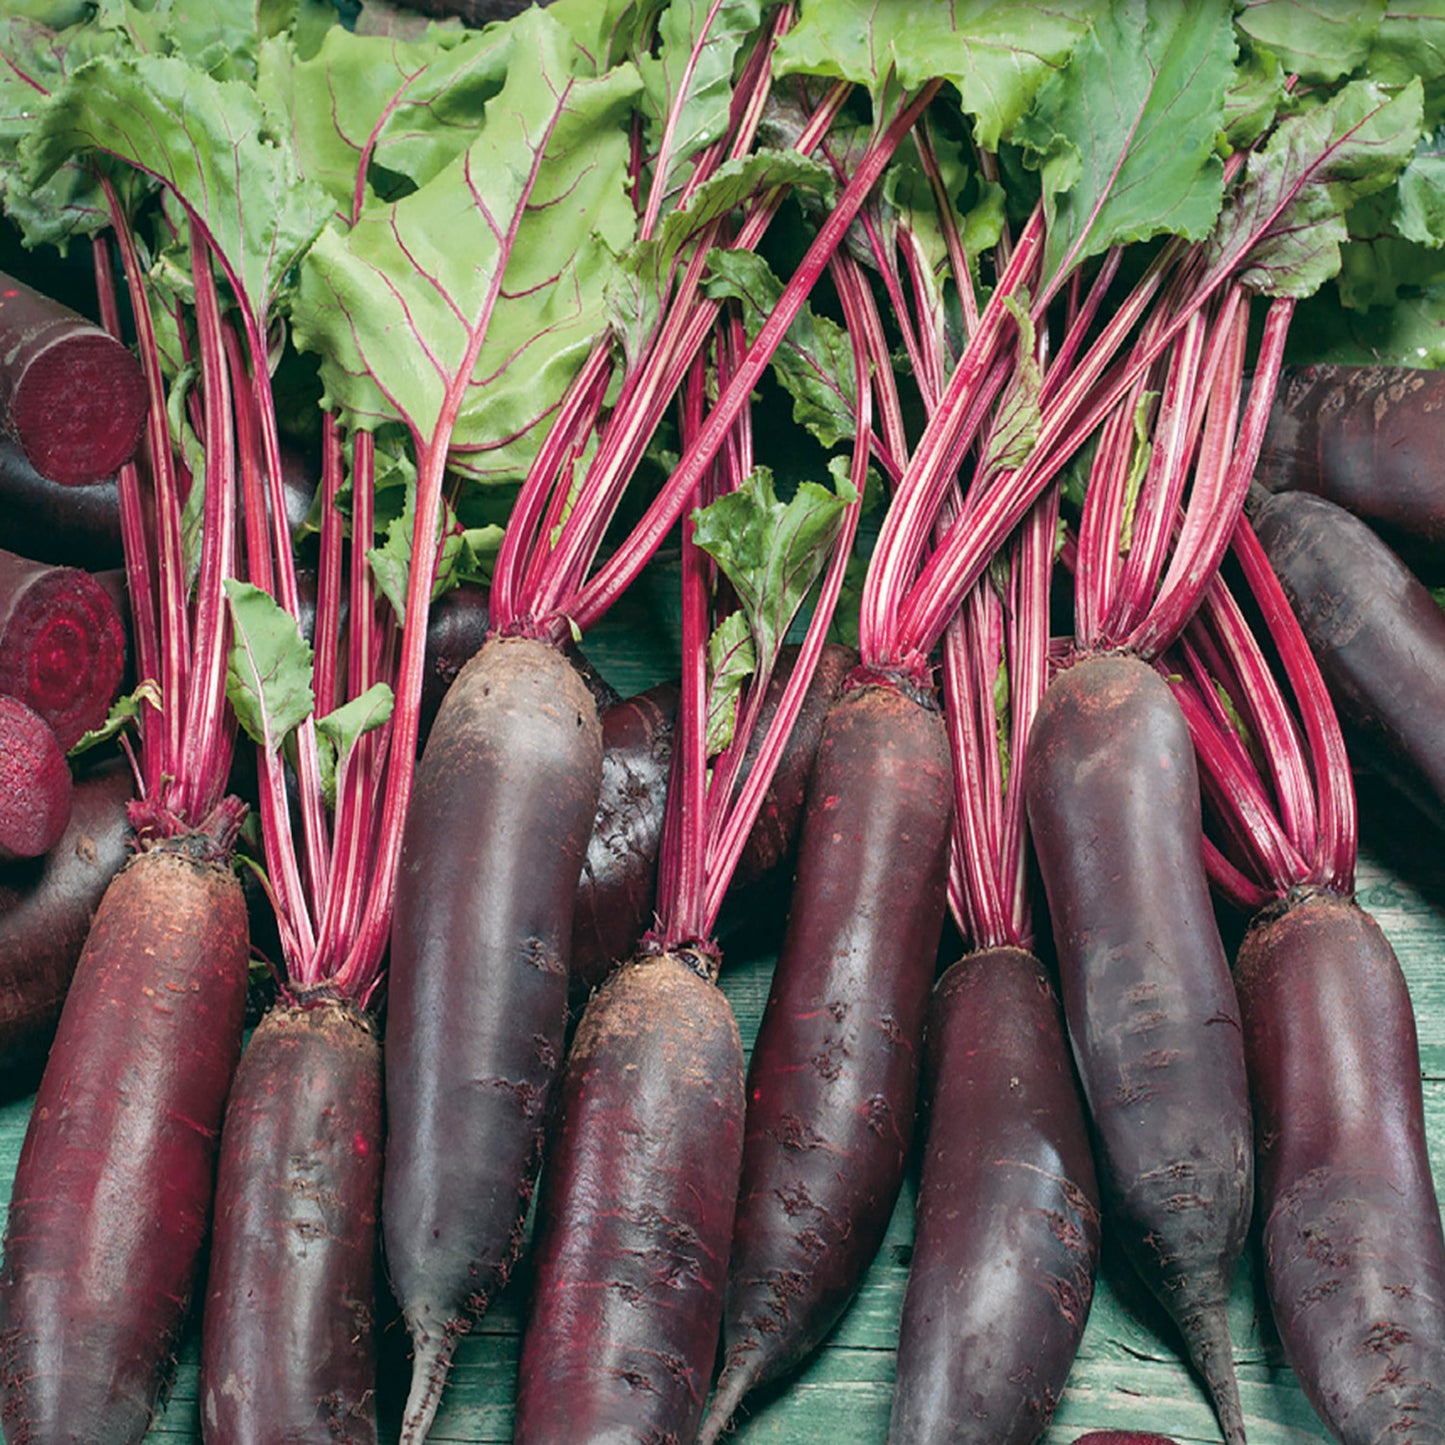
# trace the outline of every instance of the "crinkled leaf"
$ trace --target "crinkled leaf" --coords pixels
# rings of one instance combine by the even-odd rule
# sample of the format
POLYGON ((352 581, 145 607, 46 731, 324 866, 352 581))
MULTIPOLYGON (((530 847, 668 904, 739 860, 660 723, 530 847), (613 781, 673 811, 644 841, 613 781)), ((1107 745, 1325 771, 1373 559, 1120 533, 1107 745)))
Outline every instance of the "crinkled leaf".
POLYGON ((1236 16, 1236 23, 1245 34, 1277 55, 1287 70, 1298 73, 1304 81, 1329 83, 1345 77, 1366 61, 1386 10, 1385 0, 1243 0, 1236 16))
POLYGON ((44 180, 70 158, 92 151, 105 153, 152 175, 171 189, 202 225, 256 321, 263 323, 284 281, 331 212, 325 192, 299 175, 293 153, 262 136, 263 116, 252 88, 237 82, 218 82, 174 57, 144 55, 127 57, 104 56, 71 76, 46 109, 22 151, 32 180, 44 180))
POLYGON ((783 74, 798 73, 848 79, 879 95, 892 72, 910 90, 933 78, 947 79, 958 89, 964 110, 973 118, 977 143, 993 151, 1026 109, 1044 78, 1063 62, 1102 6, 1101 0, 1022 0, 1008 4, 979 0, 920 4, 915 0, 804 0, 799 20, 778 46, 774 68, 783 74))
MULTIPOLYGON (((793 417, 828 449, 855 434, 856 378, 852 346, 843 328, 805 305, 774 355, 772 365, 775 375, 793 399, 793 417)), ((733 251, 714 253, 709 259, 710 275, 704 289, 711 298, 731 297, 742 303, 744 326, 751 342, 782 295, 783 286, 760 255, 733 251)))
POLYGON ((337 778, 361 736, 385 724, 391 717, 395 701, 393 692, 387 684, 378 682, 361 694, 316 721, 318 757, 323 794, 328 807, 335 808, 337 778))
POLYGON ((689 159, 725 133, 729 116, 735 60, 742 45, 756 31, 760 21, 761 0, 673 0, 659 19, 657 53, 638 57, 638 68, 643 84, 642 102, 649 154, 663 169, 651 184, 661 184, 664 213, 687 178, 689 159))
POLYGON ((1266 131, 1273 121, 1285 94, 1285 74, 1283 66, 1274 54, 1258 47, 1246 47, 1236 66, 1235 79, 1225 94, 1223 131, 1229 145, 1236 150, 1247 147, 1266 131))
POLYGON ((75 758, 118 736, 122 730, 139 718, 142 705, 147 703, 158 712, 161 708, 161 694, 159 686, 154 680, 147 680, 140 683, 132 693, 119 697, 111 706, 105 720, 100 727, 86 731, 71 747, 67 753, 67 758, 75 758))
POLYGON ((1273 296, 1308 296, 1340 268, 1340 247, 1347 237, 1345 214, 1356 201, 1390 186, 1412 154, 1421 132, 1422 96, 1418 80, 1395 94, 1371 82, 1351 82, 1322 106, 1282 120, 1261 150, 1250 156, 1243 182, 1233 190, 1206 249, 1211 276, 1241 266, 1240 279, 1254 290, 1273 296))
POLYGON ((1042 418, 1040 401, 1043 379, 1036 353, 1035 330, 1027 308, 1014 297, 1008 297, 1005 302, 1019 329, 1016 360, 1012 378, 999 406, 980 471, 986 474, 1000 468, 1016 468, 1022 466, 1032 452, 1038 439, 1042 418))
POLYGON ((603 297, 613 255, 631 240, 635 217, 626 188, 628 144, 625 123, 638 82, 625 67, 597 80, 572 75, 567 66, 579 56, 567 32, 535 8, 510 24, 514 48, 505 88, 489 105, 476 141, 428 184, 391 205, 369 207, 349 233, 326 230, 304 260, 292 327, 297 344, 320 354, 326 406, 339 409, 347 424, 367 430, 396 419, 421 438, 434 437, 449 399, 460 399, 450 463, 472 475, 505 481, 522 476, 539 440, 540 423, 555 407, 604 322, 603 297), (480 355, 469 369, 470 349, 481 338, 480 355))
POLYGON ((261 27, 264 18, 254 0, 149 0, 148 4, 130 0, 98 0, 96 23, 123 33, 134 50, 147 54, 179 56, 194 68, 221 80, 255 81, 256 49, 265 32, 261 27))
POLYGON ((1040 166, 1047 224, 1044 275, 1054 278, 1116 245, 1171 233, 1198 240, 1209 233, 1221 206, 1223 169, 1215 145, 1224 121, 1224 97, 1234 78, 1234 40, 1225 0, 1119 0, 1075 48, 1066 67, 1046 80, 1016 134, 1040 166))
POLYGON ((1363 73, 1383 85, 1403 85, 1418 77, 1424 85, 1427 124, 1433 128, 1445 122, 1445 0, 1386 0, 1385 10, 1363 73))
POLYGON ((759 670, 770 671, 790 624, 828 558, 843 521, 845 508, 856 496, 847 475, 847 460, 835 457, 833 467, 836 492, 811 481, 800 484, 793 498, 784 504, 776 498, 771 471, 759 466, 740 487, 693 514, 695 543, 713 557, 734 587, 755 643, 759 670))
POLYGON ((56 31, 34 19, 13 13, 0 18, 0 203, 29 246, 54 245, 63 252, 72 236, 93 234, 109 225, 109 213, 91 168, 82 160, 67 162, 42 184, 35 184, 21 173, 20 146, 33 129, 46 100, 62 87, 69 72, 120 44, 120 38, 89 24, 56 31))
POLYGON ((747 680, 756 672, 757 654, 746 615, 741 611, 734 611, 724 618, 709 638, 709 683, 706 734, 706 750, 709 757, 717 756, 730 744, 735 730, 739 698, 747 680))
POLYGON ((267 593, 254 585, 227 577, 224 585, 233 623, 233 641, 228 660, 226 691, 240 725, 250 738, 268 754, 276 754, 285 740, 314 710, 312 683, 312 649, 302 636, 297 621, 267 593))

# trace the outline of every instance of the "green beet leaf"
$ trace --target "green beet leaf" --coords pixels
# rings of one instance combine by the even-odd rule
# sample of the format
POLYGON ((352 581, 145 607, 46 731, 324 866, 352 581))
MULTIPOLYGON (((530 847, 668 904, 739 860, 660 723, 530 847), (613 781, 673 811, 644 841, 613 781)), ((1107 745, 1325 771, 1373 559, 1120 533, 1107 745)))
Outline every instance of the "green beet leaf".
POLYGON ((1235 44, 1226 0, 1119 0, 1075 48, 1066 68, 1041 85, 1033 107, 1014 133, 1040 168, 1048 230, 1043 273, 1056 281, 1088 258, 1118 245, 1170 233, 1198 240, 1208 235, 1221 205, 1223 169, 1215 148, 1224 120, 1224 98, 1234 79, 1235 44))
POLYGON ((1424 86, 1426 123, 1432 129, 1445 122, 1445 0, 1386 0, 1386 8, 1362 73, 1383 85, 1403 86, 1416 77, 1424 86))
POLYGON ((105 56, 66 79, 21 150, 32 183, 43 182, 68 160, 93 152, 109 155, 158 179, 179 198, 210 240, 253 323, 262 327, 293 268, 312 242, 332 209, 323 191, 300 176, 292 152, 263 135, 264 117, 252 88, 239 82, 218 82, 175 56, 105 56))
POLYGON ((776 497, 771 471, 759 466, 740 487, 693 514, 694 542, 714 559, 733 585, 753 638, 759 674, 769 675, 788 629, 823 567, 843 522, 845 508, 855 499, 846 457, 831 459, 836 491, 804 481, 786 504, 776 497))
POLYGON ((756 673, 757 655, 746 614, 736 610, 723 619, 709 639, 709 683, 706 731, 707 757, 715 757, 730 745, 735 731, 738 703, 747 680, 756 673))
POLYGON ((233 622, 233 641, 228 660, 225 690, 241 727, 255 743, 269 753, 278 752, 288 735, 313 713, 312 650, 302 636, 296 620, 262 589, 229 577, 223 582, 233 622))
POLYGON ((775 67, 781 74, 801 73, 851 80, 879 96, 892 74, 910 90, 935 77, 949 80, 958 90, 965 112, 973 118, 978 145, 993 151, 1028 107, 1042 81, 1064 61, 1102 6, 1101 0, 1027 0, 1002 5, 993 0, 958 0, 949 4, 920 4, 915 0, 804 0, 799 20, 778 46, 775 67))
POLYGON ((1388 188, 1414 153, 1422 126, 1422 89, 1418 79, 1396 93, 1370 82, 1351 82, 1321 106, 1282 120, 1261 150, 1250 157, 1242 184, 1234 188, 1205 249, 1210 277, 1240 267, 1240 279, 1256 291, 1275 296, 1307 297, 1340 269, 1340 248, 1347 238, 1346 214, 1357 201, 1388 188))
POLYGON ((515 48, 504 89, 488 104, 484 121, 471 145, 423 187, 392 204, 368 206, 349 233, 327 228, 305 259, 292 321, 298 346, 319 353, 326 406, 337 408, 348 426, 370 429, 394 420, 428 443, 455 414, 450 465, 490 481, 522 477, 539 441, 541 429, 605 322, 604 296, 613 258, 632 238, 634 215, 627 191, 628 119, 639 82, 627 66, 594 80, 569 69, 580 58, 568 32, 535 8, 514 21, 515 48))
POLYGON ((142 705, 147 704, 157 711, 161 709, 162 700, 159 685, 153 680, 145 680, 132 693, 119 697, 111 706, 105 720, 100 727, 86 731, 70 748, 66 756, 73 759, 116 737, 128 726, 139 718, 142 705))
POLYGON ((1238 9, 1236 23, 1243 32, 1278 56, 1285 69, 1310 82, 1331 83, 1351 74, 1370 54, 1386 10, 1386 0, 1246 0, 1238 9))
POLYGON ((378 682, 361 694, 316 721, 319 767, 323 794, 328 807, 335 808, 339 780, 343 777, 352 752, 361 736, 382 726, 390 719, 394 706, 394 694, 387 684, 378 682))

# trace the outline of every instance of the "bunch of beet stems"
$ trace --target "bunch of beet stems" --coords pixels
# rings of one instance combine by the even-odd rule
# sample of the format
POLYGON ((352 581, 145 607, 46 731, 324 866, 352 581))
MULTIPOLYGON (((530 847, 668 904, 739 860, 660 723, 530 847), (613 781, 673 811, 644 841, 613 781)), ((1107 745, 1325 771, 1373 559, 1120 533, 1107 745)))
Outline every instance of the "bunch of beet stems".
MULTIPOLYGON (((394 772, 389 771, 390 707, 400 653, 395 614, 375 586, 365 544, 373 529, 375 468, 374 439, 360 431, 351 440, 351 547, 345 550, 337 496, 343 481, 343 446, 338 428, 328 416, 324 426, 320 554, 314 654, 300 653, 311 665, 311 717, 320 728, 352 711, 358 734, 342 733, 334 773, 334 801, 329 820, 318 771, 315 796, 294 805, 308 834, 300 856, 293 838, 283 745, 288 727, 262 683, 259 700, 264 725, 247 724, 259 753, 263 846, 285 963, 276 1001, 254 1030, 235 1075, 222 1130, 201 1349, 201 1423, 207 1440, 310 1439, 368 1445, 376 1439, 375 1273, 382 1162, 382 1066, 379 1030, 372 1015, 387 941, 386 919, 367 921, 363 904, 376 879, 394 772), (341 634, 343 593, 348 626, 341 634)), ((297 596, 293 553, 271 520, 285 505, 278 473, 243 465, 247 571, 252 586, 276 598, 297 596)), ((401 629, 425 633, 429 590, 401 629)), ((239 396, 246 368, 239 345, 230 346, 239 396)), ((242 434, 255 439, 254 407, 244 407, 242 434)), ((239 649, 257 647, 238 617, 239 649)), ((403 703, 419 707, 419 676, 403 703)), ((424 551, 415 572, 428 577, 431 560, 424 551)), ((299 618, 276 605, 292 623, 299 646, 299 618)))
MULTIPOLYGON (((716 982, 722 956, 713 935, 718 912, 819 658, 852 546, 868 459, 869 355, 855 337, 854 361, 861 417, 850 470, 854 495, 832 539, 832 557, 797 659, 745 781, 741 767, 761 711, 787 612, 770 620, 775 642, 763 644, 753 617, 757 669, 744 686, 730 742, 711 757, 709 649, 718 570, 694 539, 694 519, 684 520, 682 538, 682 664, 679 730, 668 797, 655 926, 589 1000, 568 1057, 539 1209, 533 1295, 520 1361, 515 1437, 519 1444, 627 1439, 695 1440, 716 1353, 742 1146, 743 1056, 736 1020, 716 982)), ((753 468, 747 412, 696 494, 699 503, 735 489, 753 468)), ((698 364, 684 395, 683 438, 689 442, 703 426, 707 372, 698 364)), ((734 321, 722 333, 716 354, 719 384, 742 350, 741 329, 734 321)))
POLYGON ((1427 1149, 1414 1016, 1405 980, 1384 932, 1354 899, 1356 816, 1348 757, 1321 674, 1250 523, 1241 518, 1233 534, 1233 557, 1253 605, 1249 616, 1218 579, 1181 641, 1158 666, 1170 677, 1197 749, 1211 825, 1204 849, 1211 880, 1221 896, 1253 917, 1234 966, 1254 1110, 1265 1285, 1286 1358, 1323 1423, 1345 1445, 1445 1434, 1445 1239, 1427 1149))
MULTIPOLYGON (((114 878, 98 908, 64 1006, 18 1164, 0 1276, 5 1430, 14 1439, 140 1440, 149 1422, 184 1316, 209 1212, 215 1148, 226 1092, 240 1046, 248 961, 247 918, 240 885, 228 862, 245 807, 225 793, 235 731, 224 696, 227 630, 223 583, 235 569, 235 456, 213 249, 199 221, 189 221, 200 432, 205 448, 205 477, 189 478, 173 444, 149 298, 134 236, 112 188, 107 187, 149 399, 144 451, 118 476, 139 675, 150 701, 140 709, 136 798, 128 808, 139 854, 114 878), (204 485, 203 541, 193 597, 189 597, 181 537, 182 502, 188 487, 204 485)), ((100 290, 107 326, 116 329, 114 290, 102 265, 100 290)))
POLYGON ((894 1441, 1029 1445, 1046 1430, 1079 1347, 1092 1300, 1100 1247, 1099 1197, 1085 1117, 1057 994, 1036 952, 1024 799, 1029 733, 1048 678, 1050 581, 1057 535, 1058 492, 1051 488, 1031 511, 995 567, 968 595, 943 639, 943 691, 954 781, 949 903, 969 951, 945 971, 933 989, 926 1018, 921 1118, 925 1119, 913 1251, 901 1314, 889 1438, 894 1441))
MULTIPOLYGON (((384 1176, 383 1228, 389 1274, 414 1343, 413 1382, 405 1414, 404 1439, 422 1439, 435 1412, 457 1341, 498 1294, 517 1256, 562 1049, 572 912, 582 860, 597 804, 600 766, 595 705, 559 648, 598 620, 636 577, 680 516, 893 150, 934 91, 931 87, 887 117, 765 326, 732 371, 721 396, 632 533, 590 574, 623 492, 716 320, 721 303, 699 295, 706 254, 722 224, 710 223, 677 269, 654 336, 610 407, 611 342, 604 337, 568 392, 514 507, 492 577, 490 642, 458 676, 428 738, 401 860, 388 991, 388 1160, 384 1176), (479 825, 463 846, 439 819, 459 808, 479 825), (571 466, 595 435, 598 450, 575 488, 571 466), (459 1130, 473 1145, 458 1151, 459 1130)), ((699 168, 748 151, 767 90, 770 43, 792 13, 784 6, 743 67, 734 105, 735 135, 701 155, 699 168)), ((782 198, 775 192, 748 204, 729 245, 755 247, 782 198)), ((816 146, 839 112, 850 87, 834 86, 796 146, 801 154, 816 146)), ((417 526, 436 501, 418 485, 417 526)), ((655 224, 658 208, 647 205, 643 225, 655 224)))

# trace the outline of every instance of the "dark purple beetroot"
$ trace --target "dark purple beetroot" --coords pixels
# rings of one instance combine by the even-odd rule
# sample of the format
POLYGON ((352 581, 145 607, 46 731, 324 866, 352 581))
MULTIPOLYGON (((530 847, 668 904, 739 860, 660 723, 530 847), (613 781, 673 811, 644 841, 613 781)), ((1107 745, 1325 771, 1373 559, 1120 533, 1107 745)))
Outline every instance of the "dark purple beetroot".
POLYGON ((517 1445, 555 1445, 559 1442, 681 1442, 694 1440, 714 1362, 739 1165, 744 1104, 742 1047, 732 1010, 695 955, 639 957, 615 971, 590 1000, 569 1053, 539 1209, 531 1310, 523 1338, 514 1439, 517 1445))
POLYGON ((1392 948, 1372 918, 1345 899, 1312 892, 1254 923, 1240 951, 1236 971, 1255 1108, 1266 1286, 1286 1357, 1320 1418, 1343 1445, 1445 1440, 1445 1239, 1427 1151, 1418 1049, 1411 1000, 1392 948))
POLYGON ((1021 950, 998 948, 955 962, 936 985, 929 1009, 925 1074, 928 1111, 912 1260, 903 1304, 889 1439, 896 1445, 1033 1445, 1049 1424, 1080 1342, 1091 1305, 1101 1243, 1098 1196, 1084 1113, 1057 998, 1040 962, 1021 950))
POLYGON ((1441 721, 1445 716, 1445 613, 1399 558, 1365 524, 1328 500, 1302 492, 1251 497, 1250 510, 1254 528, 1315 656, 1353 754, 1383 775, 1441 826, 1445 828, 1445 747, 1441 747, 1441 721))
POLYGON ((0 693, 18 698, 48 721, 63 751, 69 749, 86 730, 101 726, 117 691, 125 666, 125 634, 118 612, 104 588, 88 573, 72 568, 51 567, 0 551, 0 693))
POLYGON ((1305 491, 1325 497, 1363 519, 1413 567, 1436 577, 1445 575, 1445 471, 1440 460, 1445 443, 1445 372, 1407 367, 1323 365, 1285 368, 1280 377, 1255 478, 1271 491, 1305 491))
POLYGON ((384 1177, 383 1226, 388 1273, 414 1342, 415 1361, 402 1438, 423 1439, 437 1405, 456 1342, 501 1290, 517 1256, 563 1046, 573 908, 600 787, 602 744, 595 703, 581 676, 557 650, 526 638, 497 638, 463 668, 440 709, 418 769, 404 837, 392 937, 386 1030, 388 1139, 384 1177))
POLYGON ((951 766, 942 717, 892 687, 868 686, 849 693, 830 711, 814 761, 788 924, 748 1073, 746 1134, 723 1329, 725 1367, 701 1438, 715 1440, 747 1392, 792 1368, 823 1341, 852 1298, 883 1237, 901 1186, 913 1128, 924 1020, 943 923, 950 811, 951 766))
POLYGON ((69 766, 50 725, 20 699, 0 694, 0 863, 40 857, 58 843, 68 823, 72 802, 72 781, 69 766))
POLYGON ((0 508, 4 519, 0 540, 6 548, 35 561, 97 570, 121 566, 124 560, 117 489, 113 478, 70 487, 41 477, 14 441, 0 436, 0 508))
POLYGON ((128 764, 118 759, 75 781, 70 819, 64 835, 45 858, 0 868, 0 1072, 6 1085, 34 1084, 30 1073, 44 1060, 69 983, 102 897, 128 855, 131 832, 124 806, 133 798, 133 778, 128 764))
POLYGON ((1157 1434, 1128 1431, 1109 1431, 1088 1432, 1076 1439, 1073 1445, 1176 1445, 1172 1439, 1157 1434))
POLYGON ((1238 1007, 1204 872, 1199 785, 1191 736, 1166 681, 1133 656, 1109 655, 1079 660, 1051 681, 1031 730, 1026 791, 1030 830, 1048 898, 1069 1034, 1099 1142, 1098 1164, 1106 1217, 1136 1267, 1179 1325, 1191 1358, 1210 1389, 1227 1441, 1244 1441, 1227 1319, 1229 1284, 1246 1238, 1253 1192, 1251 1124, 1238 1007))
POLYGON ((111 476, 136 450, 146 418, 147 392, 141 366, 129 349, 86 318, 6 274, 0 272, 0 407, 6 431, 15 438, 40 476, 62 484, 89 484, 111 476))
POLYGON ((219 1444, 244 1441, 312 1442, 316 1445, 373 1445, 376 1440, 376 1260, 382 1153, 382 1077, 380 1041, 369 1020, 347 1004, 322 1001, 307 1007, 279 1005, 254 1030, 235 1075, 222 1132, 202 1341, 200 1400, 204 1437, 219 1444))
POLYGON ((231 869, 187 856, 182 846, 160 846, 134 859, 115 877, 101 902, 70 988, 21 1151, 7 1222, 0 1280, 0 1421, 7 1441, 138 1442, 146 1433, 185 1315, 210 1211, 216 1146, 226 1094, 240 1049, 247 969, 246 918, 239 885, 231 869))

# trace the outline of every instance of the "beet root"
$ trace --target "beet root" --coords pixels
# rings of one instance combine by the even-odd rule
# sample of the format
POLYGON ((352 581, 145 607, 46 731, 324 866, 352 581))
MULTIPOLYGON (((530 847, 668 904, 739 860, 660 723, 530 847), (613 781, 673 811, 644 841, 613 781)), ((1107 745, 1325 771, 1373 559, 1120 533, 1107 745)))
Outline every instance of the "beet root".
POLYGON ((273 1007, 254 1031, 237 1070, 222 1131, 212 1248, 202 1331, 201 1416, 205 1438, 217 1442, 260 1441, 312 1442, 316 1445, 375 1445, 375 1270, 381 1173, 382 1075, 379 1039, 369 1020, 349 1005, 323 1000, 306 1007, 273 1007))
POLYGON ((463 668, 442 704, 418 769, 404 837, 393 925, 385 1044, 388 1134, 383 1182, 383 1231, 388 1272, 414 1343, 413 1379, 401 1438, 424 1439, 439 1400, 456 1342, 501 1290, 518 1253, 564 1043, 573 906, 601 783, 601 730, 591 692, 567 659, 543 642, 495 637, 463 668))
POLYGON ((532 1305, 523 1340, 514 1438, 518 1445, 691 1441, 696 1434, 714 1361, 740 1157, 744 1105, 742 1048, 735 1019, 725 997, 701 971, 697 954, 637 957, 617 970, 589 1000, 568 1058, 539 1210, 532 1305))
POLYGON ((64 752, 87 730, 102 725, 124 672, 125 634, 119 614, 106 591, 90 574, 71 568, 52 568, 0 551, 0 692, 20 699, 48 722, 64 752))
POLYGON ((50 850, 59 841, 69 821, 72 799, 72 779, 66 759, 49 724, 19 699, 0 694, 0 862, 39 857, 50 850))
POLYGON ((240 1049, 248 954, 245 910, 238 881, 231 871, 164 844, 134 859, 115 877, 99 907, 64 1008, 20 1155, 7 1224, 0 1280, 0 1420, 7 1441, 133 1442, 145 1435, 185 1314, 211 1205, 215 1151, 226 1094, 240 1049))
POLYGON ((715 1439, 748 1391, 791 1368, 817 1346, 840 1318, 880 1245, 902 1184, 913 1129, 924 1021, 943 923, 950 810, 951 767, 942 717, 890 686, 868 686, 849 693, 829 714, 813 765, 788 924, 749 1068, 745 1145, 723 1329, 725 1364, 701 1439, 715 1439))
POLYGON ((1393 950, 1373 919, 1345 898, 1310 892, 1257 920, 1245 938, 1236 967, 1255 1108, 1266 1285, 1286 1357, 1321 1420, 1344 1445, 1445 1440, 1445 1239, 1427 1151, 1417 1041, 1410 997, 1393 950))
POLYGON ((102 896, 127 857, 131 834, 125 807, 134 794, 130 766, 118 760, 81 777, 74 785, 70 818, 66 831, 47 857, 0 868, 0 1065, 8 1081, 33 1087, 33 1075, 48 1050, 68 987, 102 896))
POLYGON ((1238 1008, 1204 870, 1198 775, 1189 732, 1167 682, 1137 658, 1112 654, 1078 661, 1051 682, 1032 727, 1026 793, 1029 822, 1052 918, 1066 1019, 1088 1106, 1098 1132, 1100 1181, 1107 1216, 1136 1267, 1180 1327, 1191 1358, 1208 1386, 1228 1442, 1244 1440, 1227 1320, 1229 1284, 1246 1238, 1253 1192, 1251 1122, 1238 1008))
POLYGON ((917 1207, 914 1249, 903 1303, 889 1439, 897 1445, 1033 1445, 1049 1424, 1082 1337, 1091 1304, 1100 1248, 1099 1203, 1085 1120, 1057 998, 1039 961, 1021 950, 1000 947, 955 962, 935 987, 927 1023, 926 1078, 928 1121, 917 1207))

